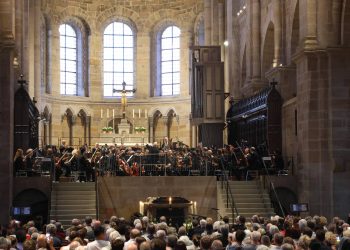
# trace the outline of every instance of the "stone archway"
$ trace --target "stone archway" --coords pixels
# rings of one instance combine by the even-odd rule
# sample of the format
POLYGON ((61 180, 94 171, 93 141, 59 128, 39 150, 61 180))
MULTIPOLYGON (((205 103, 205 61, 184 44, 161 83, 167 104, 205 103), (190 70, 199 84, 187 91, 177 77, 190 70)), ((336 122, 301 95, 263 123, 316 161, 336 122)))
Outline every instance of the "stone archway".
POLYGON ((26 189, 21 192, 15 196, 12 203, 13 209, 13 216, 14 218, 23 222, 27 222, 29 220, 34 220, 37 226, 42 225, 47 222, 48 218, 48 198, 45 194, 40 191, 36 189, 26 189))
POLYGON ((62 127, 61 131, 62 131, 61 137, 61 141, 63 141, 63 140, 67 142, 69 146, 74 146, 73 130, 74 118, 73 112, 69 107, 65 112, 62 117, 62 127))
POLYGON ((274 24, 271 22, 270 22, 267 29, 265 36, 265 39, 263 44, 262 57, 262 76, 265 76, 266 72, 267 72, 273 67, 277 65, 273 65, 274 61, 274 50, 275 46, 274 33, 274 24))

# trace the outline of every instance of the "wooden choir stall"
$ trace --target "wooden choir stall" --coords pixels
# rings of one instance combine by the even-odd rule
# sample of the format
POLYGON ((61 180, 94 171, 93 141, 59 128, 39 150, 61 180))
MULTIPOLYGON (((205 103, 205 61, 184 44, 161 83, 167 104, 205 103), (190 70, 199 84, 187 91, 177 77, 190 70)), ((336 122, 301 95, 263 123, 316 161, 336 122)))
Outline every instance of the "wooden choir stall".
POLYGON ((245 143, 255 146, 265 146, 270 154, 277 149, 281 150, 282 142, 281 120, 282 100, 281 96, 275 87, 276 83, 272 83, 272 85, 264 89, 258 93, 248 98, 243 99, 237 102, 230 101, 231 106, 227 113, 226 119, 228 131, 228 144, 235 145, 238 143, 245 143))

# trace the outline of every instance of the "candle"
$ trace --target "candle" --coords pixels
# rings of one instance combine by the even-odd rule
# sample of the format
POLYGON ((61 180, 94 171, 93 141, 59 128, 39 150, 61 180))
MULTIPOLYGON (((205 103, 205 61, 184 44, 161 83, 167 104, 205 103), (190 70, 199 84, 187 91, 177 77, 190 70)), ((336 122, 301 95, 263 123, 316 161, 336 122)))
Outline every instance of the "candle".
POLYGON ((173 204, 172 203, 172 199, 173 198, 169 197, 169 205, 173 204))
POLYGON ((141 109, 139 109, 139 118, 141 118, 141 109))
POLYGON ((144 204, 141 200, 139 203, 139 213, 142 214, 144 213, 144 204))
POLYGON ((101 109, 101 120, 103 117, 103 109, 101 109))
POLYGON ((107 109, 107 112, 106 117, 109 118, 109 109, 107 109))
POLYGON ((135 110, 133 108, 133 118, 135 118, 135 110))

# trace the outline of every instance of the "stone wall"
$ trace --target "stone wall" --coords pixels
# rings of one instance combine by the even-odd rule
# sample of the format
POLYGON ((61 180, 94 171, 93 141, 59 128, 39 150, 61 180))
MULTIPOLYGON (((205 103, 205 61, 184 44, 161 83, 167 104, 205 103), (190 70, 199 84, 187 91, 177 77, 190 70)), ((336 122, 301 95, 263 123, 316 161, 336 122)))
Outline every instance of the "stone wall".
MULTIPOLYGON (((195 40, 194 34, 196 18, 203 12, 203 4, 201 0, 124 1, 113 1, 109 0, 95 1, 80 1, 76 0, 62 1, 53 1, 41 0, 41 11, 34 12, 42 18, 38 29, 32 31, 39 35, 45 28, 46 37, 42 39, 41 44, 30 53, 34 55, 39 49, 45 54, 44 58, 47 62, 46 74, 42 74, 38 77, 43 79, 43 84, 34 85, 40 95, 37 96, 39 109, 42 113, 46 107, 51 115, 51 144, 58 144, 61 138, 67 137, 65 113, 69 108, 75 118, 80 111, 84 111, 90 120, 91 136, 91 144, 100 140, 101 130, 111 119, 112 108, 117 116, 121 116, 120 98, 103 98, 103 30, 111 22, 117 20, 124 20, 135 28, 135 59, 136 63, 135 74, 135 87, 137 91, 134 96, 128 101, 127 116, 135 126, 145 126, 148 131, 155 130, 153 134, 164 136, 166 129, 161 126, 152 129, 154 114, 158 112, 162 114, 162 121, 167 118, 169 111, 176 113, 177 119, 170 128, 170 135, 190 145, 190 127, 189 122, 190 106, 189 83, 190 78, 189 71, 189 48, 195 40), (65 22, 76 24, 87 35, 88 75, 87 90, 83 96, 76 96, 72 97, 60 95, 59 90, 60 81, 59 68, 59 25, 65 22), (154 88, 155 63, 154 58, 157 31, 167 23, 176 24, 181 30, 181 80, 180 95, 171 97, 154 97, 152 93, 154 88), (138 113, 139 109, 148 111, 148 119, 132 119, 132 112, 134 108, 138 113), (101 120, 101 109, 110 110, 110 117, 107 121, 106 116, 101 120)), ((73 125, 73 135, 75 142, 83 137, 79 119, 74 119, 77 121, 73 125)), ((36 69, 40 67, 40 60, 33 61, 35 57, 29 57, 36 69)), ((31 80, 40 72, 29 71, 31 80)), ((150 140, 160 140, 160 138, 154 138, 150 140)))
POLYGON ((344 179, 349 173, 349 156, 350 128, 348 120, 350 108, 349 87, 349 38, 348 25, 350 21, 350 12, 349 1, 340 1, 292 0, 288 1, 270 0, 262 0, 239 1, 227 0, 226 5, 226 27, 229 46, 226 51, 228 78, 230 85, 230 93, 236 98, 246 97, 266 86, 269 80, 275 79, 279 82, 278 87, 284 101, 282 113, 283 153, 285 157, 293 157, 298 179, 298 192, 300 201, 309 203, 311 214, 317 213, 329 216, 338 215, 345 216, 350 209, 347 195, 343 189, 347 189, 344 179))

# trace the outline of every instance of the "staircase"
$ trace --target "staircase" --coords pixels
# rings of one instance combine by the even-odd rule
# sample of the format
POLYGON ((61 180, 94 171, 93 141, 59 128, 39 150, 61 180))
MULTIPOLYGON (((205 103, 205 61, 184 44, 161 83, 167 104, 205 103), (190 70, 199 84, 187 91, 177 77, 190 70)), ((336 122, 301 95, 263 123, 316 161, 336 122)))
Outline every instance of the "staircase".
POLYGON ((51 202, 50 219, 60 221, 65 228, 70 226, 73 218, 83 219, 87 216, 91 216, 92 218, 96 218, 96 196, 95 183, 91 182, 87 183, 63 182, 61 183, 53 183, 52 191, 51 196, 51 202))
MULTIPOLYGON (((229 185, 233 194, 233 198, 239 214, 248 218, 249 218, 256 214, 261 216, 268 217, 275 214, 271 204, 270 198, 267 190, 261 188, 260 181, 229 181, 229 185)), ((232 218, 232 214, 231 207, 226 208, 227 195, 226 194, 226 188, 222 189, 222 185, 220 181, 217 182, 218 198, 218 207, 219 211, 222 216, 229 216, 229 218, 232 218)), ((226 184, 224 181, 224 185, 226 184)))

